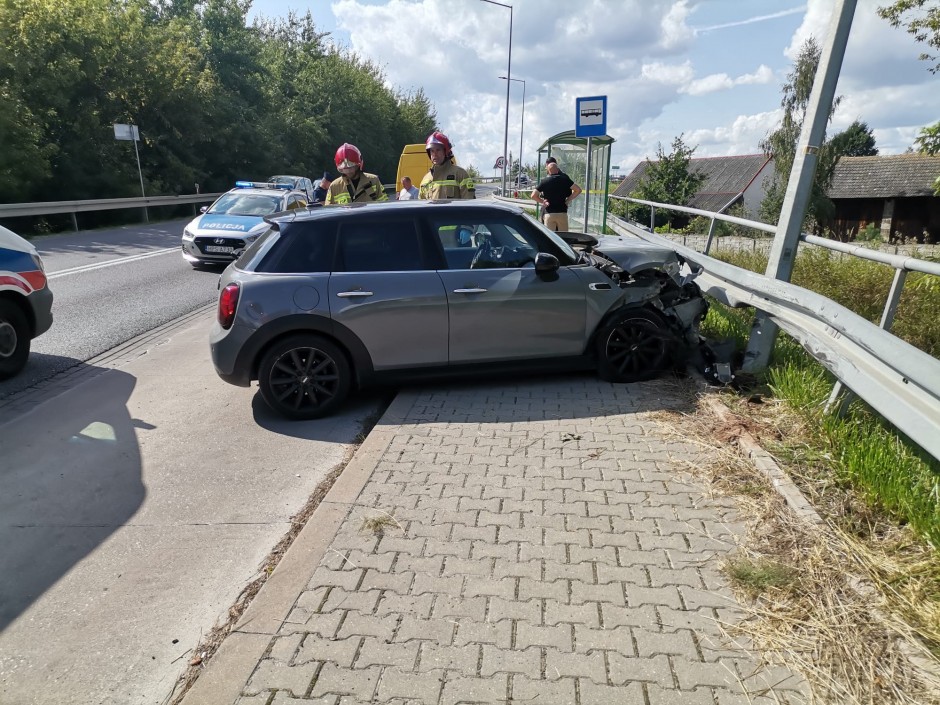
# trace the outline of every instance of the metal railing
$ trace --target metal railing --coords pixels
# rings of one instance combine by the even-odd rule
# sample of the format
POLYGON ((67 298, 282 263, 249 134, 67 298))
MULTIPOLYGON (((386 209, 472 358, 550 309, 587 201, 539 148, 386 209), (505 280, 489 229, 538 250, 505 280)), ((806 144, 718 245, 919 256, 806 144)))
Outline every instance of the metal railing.
POLYGON ((161 207, 185 204, 193 204, 193 211, 195 215, 195 204, 213 201, 222 193, 204 193, 191 195, 85 200, 61 201, 9 204, 0 204, 0 219, 28 216, 62 214, 71 214, 73 228, 78 231, 77 213, 94 211, 142 208, 144 222, 149 222, 148 207, 161 207))
MULTIPOLYGON (((789 283, 751 272, 708 256, 711 239, 706 243, 705 252, 699 252, 611 215, 607 224, 616 231, 672 248, 704 271, 697 280, 706 293, 730 306, 751 306, 767 313, 778 326, 802 344, 805 349, 838 379, 828 406, 832 406, 843 384, 935 458, 940 459, 940 361, 889 333, 908 271, 915 271, 940 277, 940 264, 911 257, 883 253, 806 234, 800 238, 809 244, 852 255, 893 267, 896 271, 879 326, 823 296, 789 283)), ((702 210, 627 198, 611 197, 653 207, 679 211, 711 218, 734 223, 770 233, 776 232, 775 226, 702 210)))

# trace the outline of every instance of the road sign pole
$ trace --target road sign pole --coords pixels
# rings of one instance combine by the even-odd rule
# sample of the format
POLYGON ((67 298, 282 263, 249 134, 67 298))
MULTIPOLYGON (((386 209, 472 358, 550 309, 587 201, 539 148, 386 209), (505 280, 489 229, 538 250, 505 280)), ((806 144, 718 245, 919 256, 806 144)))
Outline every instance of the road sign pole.
MULTIPOLYGON (((146 198, 142 176, 142 172, 139 158, 139 154, 137 144, 137 137, 136 126, 134 127, 135 133, 134 137, 135 155, 137 160, 142 196, 144 198, 146 198)), ((144 221, 145 223, 149 223, 149 217, 146 205, 143 206, 144 221)))
POLYGON ((587 143, 586 147, 587 151, 586 171, 584 191, 585 197, 583 229, 584 234, 588 232, 589 210, 590 203, 591 181, 592 157, 592 137, 587 137, 587 143))

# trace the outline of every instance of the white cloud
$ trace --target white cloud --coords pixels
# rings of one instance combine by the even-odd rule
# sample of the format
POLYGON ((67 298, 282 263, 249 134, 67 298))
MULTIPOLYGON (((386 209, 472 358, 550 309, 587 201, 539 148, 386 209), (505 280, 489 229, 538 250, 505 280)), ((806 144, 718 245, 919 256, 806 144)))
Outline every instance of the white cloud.
POLYGON ((641 76, 645 79, 662 84, 684 86, 690 83, 694 75, 694 71, 690 62, 686 61, 681 64, 675 65, 669 65, 659 62, 642 65, 641 76))

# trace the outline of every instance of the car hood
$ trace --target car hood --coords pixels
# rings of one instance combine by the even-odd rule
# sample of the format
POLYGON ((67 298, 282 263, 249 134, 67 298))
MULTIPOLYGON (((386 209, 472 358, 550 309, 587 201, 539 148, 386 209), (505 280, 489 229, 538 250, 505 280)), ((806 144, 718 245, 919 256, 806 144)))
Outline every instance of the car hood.
POLYGON ((247 216, 207 213, 195 219, 188 228, 196 234, 210 233, 214 235, 228 234, 235 235, 247 234, 266 227, 263 216, 247 216))
POLYGON ((617 236, 600 236, 596 245, 591 249, 614 261, 627 272, 633 274, 646 269, 655 268, 662 268, 670 270, 681 263, 677 253, 668 248, 644 242, 634 238, 625 238, 617 236))

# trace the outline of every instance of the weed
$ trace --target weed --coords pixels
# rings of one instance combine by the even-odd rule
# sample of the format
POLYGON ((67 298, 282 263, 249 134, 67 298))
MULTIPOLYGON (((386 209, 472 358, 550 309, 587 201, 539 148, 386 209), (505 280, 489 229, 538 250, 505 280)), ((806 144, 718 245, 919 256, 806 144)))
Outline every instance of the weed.
POLYGON ((773 589, 777 590, 796 587, 798 583, 798 574, 793 568, 763 557, 753 558, 743 555, 737 555, 727 560, 725 568, 737 587, 753 599, 766 592, 773 589))

